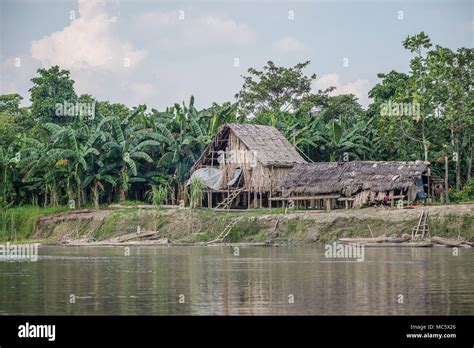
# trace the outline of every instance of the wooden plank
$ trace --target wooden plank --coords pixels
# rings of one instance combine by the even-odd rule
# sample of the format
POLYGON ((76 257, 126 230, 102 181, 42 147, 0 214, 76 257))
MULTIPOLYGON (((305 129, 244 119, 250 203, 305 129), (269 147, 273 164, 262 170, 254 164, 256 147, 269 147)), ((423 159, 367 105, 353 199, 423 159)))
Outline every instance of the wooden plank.
POLYGON ((386 237, 387 236, 379 236, 377 237, 355 238, 340 238, 339 237, 338 242, 343 243, 355 243, 353 244, 362 243, 380 243, 385 241, 386 237))
POLYGON ((271 198, 272 201, 281 200, 302 200, 321 199, 335 199, 340 197, 340 195, 324 195, 320 196, 305 196, 279 197, 275 197, 271 198))
POLYGON ((392 196, 388 196, 388 200, 397 199, 401 199, 405 198, 406 195, 394 195, 392 196))
POLYGON ((376 248, 385 247, 432 247, 433 245, 432 243, 424 242, 412 242, 396 243, 384 242, 382 243, 371 243, 351 244, 354 245, 358 245, 366 247, 378 247, 376 248))
MULTIPOLYGON (((226 190, 228 189, 220 190, 215 190, 209 189, 211 190, 206 190, 210 192, 221 193, 225 193, 229 192, 231 193, 235 191, 239 190, 241 189, 236 189, 226 190)), ((247 189, 242 189, 244 190, 240 191, 241 192, 252 192, 247 189)))
POLYGON ((138 238, 151 236, 160 233, 157 231, 143 231, 145 232, 138 233, 136 232, 118 237, 116 240, 118 241, 116 242, 122 242, 138 238))

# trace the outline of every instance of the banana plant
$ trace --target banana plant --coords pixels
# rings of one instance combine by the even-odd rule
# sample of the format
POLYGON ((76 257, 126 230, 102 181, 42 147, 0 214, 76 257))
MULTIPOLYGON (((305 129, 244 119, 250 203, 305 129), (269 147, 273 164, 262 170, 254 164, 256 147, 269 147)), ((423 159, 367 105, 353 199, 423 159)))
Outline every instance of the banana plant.
POLYGON ((111 128, 111 133, 107 132, 106 141, 103 145, 103 149, 105 152, 105 158, 112 163, 114 163, 114 168, 119 170, 120 194, 120 201, 125 200, 131 183, 145 181, 142 177, 143 173, 139 172, 139 167, 142 161, 150 163, 154 161, 147 152, 150 147, 159 147, 162 143, 154 139, 162 139, 160 136, 148 130, 142 130, 143 126, 141 124, 135 125, 125 122, 120 123, 116 118, 109 118, 104 121, 104 124, 108 124, 111 128))

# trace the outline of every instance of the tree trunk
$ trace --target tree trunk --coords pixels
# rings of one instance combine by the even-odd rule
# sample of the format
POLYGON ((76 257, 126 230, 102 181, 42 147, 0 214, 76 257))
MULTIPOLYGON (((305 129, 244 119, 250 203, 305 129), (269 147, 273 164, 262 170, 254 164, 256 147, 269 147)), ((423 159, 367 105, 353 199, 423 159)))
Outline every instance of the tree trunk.
POLYGON ((80 207, 81 205, 81 191, 80 184, 77 184, 77 207, 80 207))
POLYGON ((124 164, 121 171, 121 175, 122 181, 120 187, 119 201, 121 202, 125 200, 126 200, 125 183, 125 178, 127 174, 126 171, 126 167, 124 164))
POLYGON ((44 201, 44 205, 45 209, 47 207, 48 197, 48 185, 45 185, 45 190, 44 201))
POLYGON ((446 195, 445 199, 446 203, 449 203, 449 194, 448 189, 449 185, 448 174, 448 156, 445 156, 445 197, 446 195))
POLYGON ((456 189, 458 192, 461 188, 461 172, 460 159, 459 142, 459 138, 460 137, 456 136, 455 141, 456 163, 455 161, 456 185, 456 189))
POLYGON ((120 189, 120 194, 119 199, 121 202, 126 200, 126 195, 125 191, 123 187, 123 184, 120 189))
POLYGON ((467 158, 467 180, 468 182, 471 180, 472 170, 472 163, 474 156, 474 146, 471 146, 470 152, 467 158))
POLYGON ((428 145, 426 141, 425 134, 424 120, 422 120, 422 141, 424 153, 424 161, 428 161, 428 145))

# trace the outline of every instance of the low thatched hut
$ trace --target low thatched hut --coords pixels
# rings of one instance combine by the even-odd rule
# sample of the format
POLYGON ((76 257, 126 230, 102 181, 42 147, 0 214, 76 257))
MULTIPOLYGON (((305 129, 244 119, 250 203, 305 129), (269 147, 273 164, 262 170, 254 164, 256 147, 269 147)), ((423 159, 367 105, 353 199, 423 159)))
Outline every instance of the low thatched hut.
POLYGON ((319 205, 325 202, 327 210, 339 203, 347 206, 360 207, 365 204, 376 203, 384 203, 402 200, 413 201, 417 199, 424 199, 432 196, 433 192, 430 180, 430 163, 421 161, 411 162, 358 161, 336 162, 303 164, 294 167, 282 183, 281 188, 283 200, 305 201, 312 205, 319 205))
POLYGON ((268 207, 275 189, 279 187, 282 181, 294 165, 306 162, 297 151, 277 129, 270 126, 247 124, 226 124, 220 130, 213 140, 206 148, 191 169, 192 176, 199 177, 206 185, 207 196, 204 203, 205 206, 220 208, 240 207, 244 208, 257 207, 268 207))

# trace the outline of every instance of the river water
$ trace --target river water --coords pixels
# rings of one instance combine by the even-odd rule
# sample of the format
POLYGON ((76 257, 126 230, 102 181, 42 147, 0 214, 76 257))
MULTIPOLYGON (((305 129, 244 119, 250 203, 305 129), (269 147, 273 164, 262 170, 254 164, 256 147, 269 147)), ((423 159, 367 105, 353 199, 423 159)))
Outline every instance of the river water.
POLYGON ((40 247, 37 262, 6 259, 0 259, 0 314, 69 315, 89 314, 94 315, 338 315, 441 315, 474 314, 474 249, 459 249, 459 255, 454 257, 452 249, 442 247, 424 248, 366 248, 363 261, 359 262, 354 259, 332 259, 325 257, 325 247, 241 247, 237 250, 230 247, 137 247, 128 250, 123 247, 40 247))

